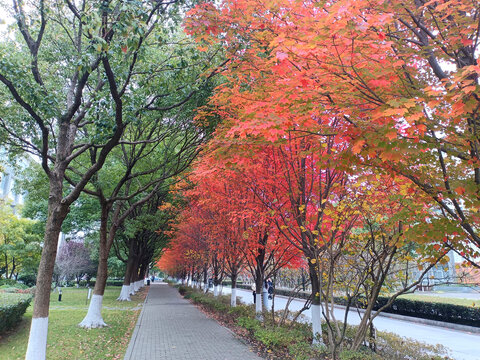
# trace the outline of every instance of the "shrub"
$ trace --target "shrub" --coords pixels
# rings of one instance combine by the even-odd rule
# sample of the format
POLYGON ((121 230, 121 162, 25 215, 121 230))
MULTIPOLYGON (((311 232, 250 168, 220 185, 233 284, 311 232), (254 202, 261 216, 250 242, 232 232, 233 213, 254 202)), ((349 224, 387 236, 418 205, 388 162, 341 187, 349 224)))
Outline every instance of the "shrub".
POLYGON ((183 285, 182 285, 178 287, 178 292, 179 290, 180 295, 182 295, 182 296, 186 294, 187 290, 187 287, 183 285))
POLYGON ((344 350, 340 352, 339 357, 340 360, 375 360, 380 358, 374 355, 375 354, 370 354, 366 352, 360 351, 344 350))
POLYGON ((237 318, 240 317, 252 317, 256 314, 252 306, 245 305, 241 304, 240 304, 235 307, 233 307, 229 308, 228 312, 237 318))
MULTIPOLYGON (((14 284, 9 284, 1 285, 0 288, 1 290, 14 289, 22 289, 22 290, 30 288, 26 285, 21 283, 12 283, 14 284)), ((15 291, 10 291, 13 292, 15 291)))
MULTIPOLYGON (((384 312, 394 313, 409 316, 435 320, 461 324, 471 326, 480 327, 480 308, 469 307, 465 306, 451 304, 427 302, 404 299, 396 299, 390 307, 384 310, 384 312)), ((376 310, 388 302, 388 298, 384 297, 379 297, 375 306, 376 310)))
POLYGON ((382 358, 393 360, 415 359, 418 360, 431 360, 448 359, 447 354, 447 350, 441 345, 431 345, 412 339, 404 338, 392 333, 386 332, 378 332, 375 341, 377 348, 377 352, 382 355, 382 358))
POLYGON ((260 321, 254 318, 242 316, 237 319, 237 325, 246 329, 253 335, 257 329, 259 329, 261 325, 260 321))
POLYGON ((17 284, 17 281, 13 279, 0 279, 0 287, 6 285, 13 286, 17 284))
POLYGON ((288 346, 288 351, 291 357, 296 360, 309 360, 317 358, 319 354, 326 354, 328 351, 325 346, 312 346, 311 343, 304 341, 300 341, 295 343, 288 346))
POLYGON ((36 276, 35 274, 27 273, 25 274, 19 274, 18 279, 18 280, 23 282, 26 285, 30 287, 35 286, 36 284, 36 276))
POLYGON ((32 296, 25 294, 16 294, 2 293, 0 296, 0 334, 14 327, 20 322, 23 315, 31 302, 32 296))
POLYGON ((302 339, 302 334, 297 331, 293 330, 283 327, 260 327, 255 330, 254 334, 255 338, 262 342, 266 346, 269 348, 273 348, 278 347, 286 348, 293 343, 297 342, 302 339))

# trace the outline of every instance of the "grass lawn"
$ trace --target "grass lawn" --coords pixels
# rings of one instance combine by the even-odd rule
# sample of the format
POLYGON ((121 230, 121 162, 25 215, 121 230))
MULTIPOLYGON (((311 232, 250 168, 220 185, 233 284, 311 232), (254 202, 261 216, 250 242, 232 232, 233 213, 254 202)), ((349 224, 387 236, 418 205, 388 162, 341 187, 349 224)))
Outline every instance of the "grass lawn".
MULTIPOLYGON (((104 297, 102 314, 104 320, 109 326, 105 328, 85 330, 77 326, 86 315, 88 307, 85 303, 87 293, 87 289, 63 288, 62 301, 58 303, 58 293, 52 293, 50 304, 49 326, 47 352, 47 359, 100 359, 123 359, 127 347, 137 319, 141 309, 139 305, 143 303, 146 293, 146 288, 142 289, 137 295, 132 296, 132 302, 117 302, 116 300, 122 287, 107 287, 104 297)), ((33 306, 31 305, 27 310, 21 323, 9 333, 0 337, 0 360, 24 359, 27 345, 33 306)))
POLYGON ((418 301, 438 303, 444 303, 472 307, 472 306, 476 307, 480 307, 480 300, 464 299, 454 298, 428 295, 414 294, 407 294, 405 295, 401 295, 400 298, 405 298, 405 299, 418 301))

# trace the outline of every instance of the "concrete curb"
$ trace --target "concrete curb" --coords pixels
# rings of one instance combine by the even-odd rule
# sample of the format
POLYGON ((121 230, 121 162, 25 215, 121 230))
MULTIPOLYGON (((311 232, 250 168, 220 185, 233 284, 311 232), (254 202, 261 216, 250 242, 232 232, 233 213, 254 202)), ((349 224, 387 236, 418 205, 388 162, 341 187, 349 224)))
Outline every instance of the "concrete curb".
POLYGON ((144 313, 146 303, 147 303, 150 292, 149 292, 146 297, 143 304, 141 312, 138 318, 131 338, 126 352, 124 358, 124 360, 131 360, 132 358, 132 354, 134 346, 137 340, 138 335, 144 313))

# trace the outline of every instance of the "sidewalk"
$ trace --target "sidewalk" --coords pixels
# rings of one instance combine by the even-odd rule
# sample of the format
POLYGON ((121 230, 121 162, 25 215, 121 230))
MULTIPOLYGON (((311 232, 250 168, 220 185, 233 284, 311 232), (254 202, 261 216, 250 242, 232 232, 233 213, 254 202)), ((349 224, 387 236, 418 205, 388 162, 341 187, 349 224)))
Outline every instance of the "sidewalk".
POLYGON ((164 283, 153 283, 150 287, 149 292, 134 331, 124 359, 129 360, 237 360, 257 360, 261 359, 227 329, 213 320, 208 318, 194 306, 179 295, 177 290, 164 283))

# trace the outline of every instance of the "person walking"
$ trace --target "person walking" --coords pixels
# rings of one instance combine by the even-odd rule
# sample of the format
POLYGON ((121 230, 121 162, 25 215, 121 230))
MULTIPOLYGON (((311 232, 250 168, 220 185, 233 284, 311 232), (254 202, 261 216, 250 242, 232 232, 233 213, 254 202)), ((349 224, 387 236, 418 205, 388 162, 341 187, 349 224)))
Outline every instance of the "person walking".
POLYGON ((274 290, 272 281, 269 278, 267 281, 267 285, 268 299, 271 300, 272 300, 273 296, 273 292, 274 290))
POLYGON ((253 301, 255 305, 256 302, 256 286, 255 282, 253 283, 252 283, 251 287, 253 295, 253 301))

